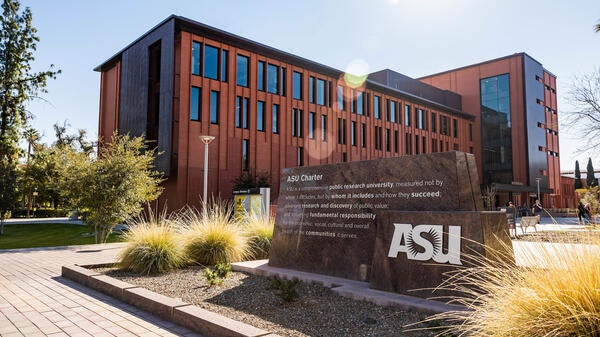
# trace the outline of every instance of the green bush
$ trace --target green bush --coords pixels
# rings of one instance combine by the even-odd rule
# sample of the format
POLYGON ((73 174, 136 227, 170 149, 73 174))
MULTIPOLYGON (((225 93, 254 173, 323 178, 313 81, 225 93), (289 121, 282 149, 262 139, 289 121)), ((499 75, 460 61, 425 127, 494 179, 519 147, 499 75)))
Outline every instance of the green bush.
POLYGON ((213 202, 207 206, 207 210, 201 213, 193 209, 189 209, 179 216, 178 221, 183 229, 185 240, 185 254, 192 261, 201 265, 215 265, 219 263, 228 263, 242 261, 248 254, 248 246, 247 239, 244 235, 242 227, 233 221, 231 204, 224 202, 213 202))
POLYGON ((295 278, 291 280, 282 279, 276 276, 271 280, 268 289, 274 290, 275 294, 285 302, 290 302, 294 301, 299 297, 299 293, 297 288, 300 283, 299 279, 295 278))
POLYGON ((274 220, 272 217, 262 216, 258 216, 253 213, 248 215, 244 219, 244 227, 246 235, 248 239, 249 252, 248 259, 252 260, 263 259, 267 259, 269 255, 274 228, 274 220))
POLYGON ((224 279, 226 279, 231 271, 231 265, 224 263, 220 263, 215 266, 214 271, 209 268, 205 268, 203 271, 203 276, 205 277, 206 281, 209 286, 215 285, 219 285, 223 283, 224 279))
POLYGON ((141 274, 154 274, 166 272, 175 269, 179 268, 187 262, 184 254, 180 236, 163 213, 160 219, 147 221, 140 218, 134 221, 123 235, 127 245, 119 257, 120 261, 119 264, 121 268, 128 269, 141 274))

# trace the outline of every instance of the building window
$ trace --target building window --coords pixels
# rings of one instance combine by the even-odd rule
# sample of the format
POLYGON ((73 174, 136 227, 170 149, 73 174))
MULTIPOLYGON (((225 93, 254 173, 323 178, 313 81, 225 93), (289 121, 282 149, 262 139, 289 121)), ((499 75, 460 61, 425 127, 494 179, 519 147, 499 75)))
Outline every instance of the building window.
POLYGON ((325 105, 325 81, 321 79, 317 79, 317 104, 320 105, 325 105))
POLYGON ((245 56, 241 55, 237 55, 237 85, 245 87, 248 87, 248 83, 249 63, 249 58, 245 56))
POLYGON ((210 122, 213 124, 218 124, 219 122, 219 92, 217 91, 211 91, 210 102, 210 122))
POLYGON ((242 170, 245 171, 249 171, 249 140, 247 139, 243 139, 242 144, 242 170))
POLYGON ((458 138, 458 121, 457 119, 453 119, 453 136, 454 138, 458 138))
POLYGON ((303 147, 298 147, 297 154, 297 160, 298 166, 303 166, 304 164, 304 154, 303 147))
POLYGON ((381 115, 380 100, 381 100, 379 96, 375 95, 374 98, 374 118, 377 119, 381 119, 381 115))
POLYGON ((200 121, 201 115, 201 88, 192 86, 191 90, 190 109, 190 119, 196 121, 200 121))
POLYGON ((279 67, 275 65, 271 64, 268 64, 267 69, 267 90, 269 93, 278 94, 279 92, 279 67))
POLYGON ((431 152, 434 153, 438 151, 437 149, 437 145, 438 143, 436 139, 432 139, 431 146, 431 152))
POLYGON ((473 141, 473 126, 470 122, 469 124, 469 130, 468 128, 469 136, 469 141, 473 141))
POLYGON ((405 126, 410 126, 411 124, 411 109, 410 105, 405 105, 405 126))
POLYGON ((405 133, 405 152, 407 155, 411 155, 412 153, 412 138, 411 134, 407 133, 405 133))
POLYGON ((345 110, 344 92, 344 88, 342 86, 338 85, 337 90, 337 96, 338 110, 343 111, 341 110, 345 110))
POLYGON ((192 74, 195 75, 201 75, 201 47, 202 47, 201 43, 194 41, 192 43, 192 74))
POLYGON ((316 125, 315 126, 316 122, 315 113, 313 112, 309 112, 309 137, 310 139, 314 139, 314 133, 316 125))
POLYGON ((419 135, 415 135, 415 155, 419 154, 419 148, 420 140, 419 135))
POLYGON ((399 131, 395 130, 394 133, 394 152, 397 153, 399 152, 399 131))
POLYGON ((432 112, 431 115, 431 131, 435 133, 436 131, 437 133, 437 116, 436 114, 432 112))
POLYGON ((356 138, 356 123, 355 121, 351 121, 351 146, 355 146, 357 145, 356 138))
POLYGON ((367 124, 363 123, 361 125, 361 146, 364 148, 366 148, 366 125, 367 124))
POLYGON ((265 90, 265 62, 263 61, 258 61, 257 76, 257 88, 260 92, 265 90))
POLYGON ((364 115, 364 93, 359 91, 357 92, 356 101, 356 110, 355 110, 358 115, 364 115))
POLYGON ((314 99, 315 89, 315 78, 312 76, 310 76, 309 79, 309 103, 315 103, 315 97, 314 99))
POLYGON ((302 98, 302 73, 301 73, 294 71, 293 74, 293 99, 301 100, 302 98))
POLYGON ((417 128, 422 130, 425 129, 425 124, 424 126, 425 121, 424 114, 424 110, 422 109, 417 109, 416 117, 417 121, 417 125, 416 126, 417 128))
POLYGON ((440 134, 444 135, 448 135, 448 117, 444 116, 440 116, 440 134))
POLYGON ((286 68, 282 67, 280 69, 280 95, 285 96, 286 94, 286 68))
POLYGON ((237 96, 236 99, 236 103, 235 124, 236 128, 241 128, 248 129, 249 125, 249 114, 248 107, 249 99, 245 97, 237 96))
POLYGON ((258 100, 260 101, 257 101, 257 131, 265 131, 265 103, 266 102, 258 100))
POLYGON ((273 104, 272 107, 272 131, 274 134, 278 134, 279 132, 279 105, 277 104, 273 104))
POLYGON ((325 141, 327 138, 327 118, 325 114, 321 115, 321 140, 325 141))
POLYGON ((219 49, 215 47, 208 45, 204 45, 204 77, 217 80, 219 72, 218 69, 219 49))
POLYGON ((228 51, 226 50, 222 50, 221 67, 221 81, 226 82, 228 81, 228 51))
POLYGON ((390 152, 391 150, 391 133, 390 129, 386 129, 386 151, 390 152))
POLYGON ((292 111, 292 136, 295 137, 303 137, 303 111, 299 109, 293 108, 292 111))
POLYGON ((422 136, 422 153, 426 153, 427 145, 426 137, 424 136, 422 136))
POLYGON ((338 144, 342 144, 345 145, 346 143, 346 119, 338 118, 338 144))
POLYGON ((375 149, 378 150, 382 150, 382 127, 376 126, 374 132, 374 138, 375 149))
POLYGON ((389 100, 389 108, 388 106, 390 118, 390 122, 395 123, 397 123, 397 113, 396 102, 392 100, 389 100))
POLYGON ((244 120, 243 116, 242 103, 242 98, 241 96, 237 96, 236 99, 236 103, 235 122, 235 127, 237 128, 241 128, 242 126, 242 121, 244 120))

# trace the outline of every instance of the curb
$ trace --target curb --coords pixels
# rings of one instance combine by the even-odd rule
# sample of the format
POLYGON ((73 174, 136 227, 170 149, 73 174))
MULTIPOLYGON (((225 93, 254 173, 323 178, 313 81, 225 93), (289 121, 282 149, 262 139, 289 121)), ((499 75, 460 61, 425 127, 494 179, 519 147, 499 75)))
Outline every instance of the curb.
POLYGON ((94 267, 111 266, 115 263, 84 265, 76 265, 62 266, 61 271, 62 276, 87 287, 98 291, 137 307, 206 336, 215 337, 279 337, 278 335, 206 310, 182 301, 178 299, 174 299, 128 283, 107 276, 103 274, 85 268, 94 267))
POLYGON ((232 270, 270 278, 276 276, 283 279, 298 279, 304 282, 316 284, 329 288, 335 293, 343 297, 370 302, 380 306, 385 306, 394 307, 405 311, 418 312, 428 314, 433 314, 442 313, 450 311, 463 311, 468 309, 463 306, 448 304, 443 302, 395 293, 387 292, 370 288, 368 282, 355 281, 336 277, 293 270, 269 266, 267 260, 250 261, 231 263, 232 270))

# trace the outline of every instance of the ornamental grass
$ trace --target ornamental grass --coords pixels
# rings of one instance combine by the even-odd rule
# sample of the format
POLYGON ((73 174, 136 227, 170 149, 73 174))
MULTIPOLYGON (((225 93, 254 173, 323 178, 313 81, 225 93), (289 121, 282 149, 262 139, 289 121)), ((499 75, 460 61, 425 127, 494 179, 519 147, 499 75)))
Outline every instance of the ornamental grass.
POLYGON ((465 306, 468 310, 443 313, 427 318, 431 322, 446 322, 440 335, 471 336, 600 336, 600 240, 584 231, 575 243, 565 243, 558 232, 549 242, 514 242, 517 267, 511 262, 499 263, 486 261, 480 258, 481 266, 458 271, 444 284, 440 288, 457 292, 458 296, 452 298, 451 302, 465 306))
POLYGON ((177 221, 181 226, 184 239, 184 251, 187 257, 193 262, 202 265, 215 265, 219 263, 227 263, 243 261, 249 252, 248 245, 248 241, 244 233, 242 226, 235 221, 233 217, 233 209, 232 204, 224 201, 214 201, 209 203, 204 211, 199 211, 190 208, 180 214, 177 221))
POLYGON ((267 259, 269 255, 274 228, 275 220, 273 217, 262 215, 257 215, 254 213, 250 213, 243 218, 243 224, 245 233, 248 239, 249 253, 248 260, 267 259))
POLYGON ((125 248, 119 256, 119 267, 146 275, 162 273, 179 268, 186 264, 186 260, 181 242, 181 238, 173 224, 167 217, 165 212, 164 212, 156 218, 151 214, 148 220, 142 217, 135 218, 128 226, 128 230, 124 232, 123 237, 127 244, 125 248))

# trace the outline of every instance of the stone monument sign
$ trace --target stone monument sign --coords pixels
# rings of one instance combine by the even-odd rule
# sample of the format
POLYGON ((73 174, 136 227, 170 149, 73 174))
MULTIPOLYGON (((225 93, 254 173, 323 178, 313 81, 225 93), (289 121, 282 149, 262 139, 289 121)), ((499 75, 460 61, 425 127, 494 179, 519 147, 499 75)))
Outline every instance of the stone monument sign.
MULTIPOLYGON (((473 155, 460 152, 446 152, 317 166, 288 168, 283 170, 281 181, 275 230, 271 250, 269 265, 363 281, 371 281, 373 272, 388 268, 380 261, 373 261, 375 256, 378 260, 384 256, 376 253, 376 247, 383 252, 385 247, 376 246, 376 237, 383 244, 391 243, 393 224, 386 223, 385 211, 403 211, 422 212, 444 218, 446 213, 460 211, 466 212, 483 211, 475 161, 473 155)), ((375 287, 396 291, 405 286, 396 282, 390 285, 375 277, 375 287)), ((482 233, 476 224, 478 220, 474 218, 466 231, 482 233)), ((442 231, 447 230, 451 222, 430 222, 442 225, 442 231)), ((396 274, 388 273, 392 278, 396 274)))

